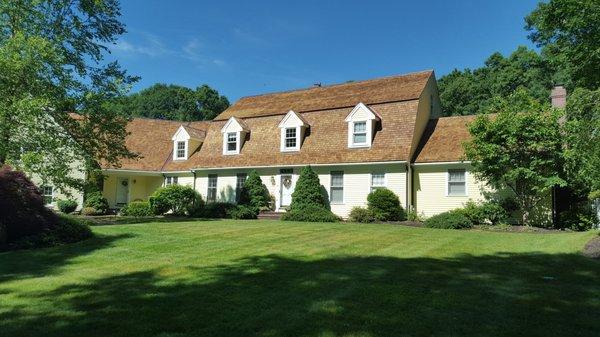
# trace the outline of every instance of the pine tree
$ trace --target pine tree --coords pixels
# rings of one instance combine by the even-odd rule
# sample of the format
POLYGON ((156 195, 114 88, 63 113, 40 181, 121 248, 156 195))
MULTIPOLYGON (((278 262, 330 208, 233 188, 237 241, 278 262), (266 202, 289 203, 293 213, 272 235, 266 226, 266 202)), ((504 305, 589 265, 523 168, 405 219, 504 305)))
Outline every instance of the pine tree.
POLYGON ((320 181, 318 176, 309 165, 301 169, 299 178, 296 184, 295 189, 292 195, 292 201, 290 207, 290 211, 300 211, 310 206, 316 206, 328 209, 328 204, 326 199, 322 192, 320 181))
POLYGON ((269 206, 270 199, 270 195, 267 188, 263 183, 262 180, 256 170, 252 170, 249 174, 245 182, 240 194, 239 204, 244 205, 248 205, 258 210, 269 206))

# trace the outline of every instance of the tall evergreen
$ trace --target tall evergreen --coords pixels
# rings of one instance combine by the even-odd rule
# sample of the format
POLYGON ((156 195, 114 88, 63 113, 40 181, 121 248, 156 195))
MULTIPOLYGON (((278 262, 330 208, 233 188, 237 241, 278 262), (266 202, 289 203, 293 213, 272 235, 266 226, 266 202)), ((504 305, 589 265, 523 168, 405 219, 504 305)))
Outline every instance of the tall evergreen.
POLYGON ((318 175, 314 172, 310 166, 306 166, 301 170, 299 178, 296 184, 295 189, 292 195, 292 201, 290 207, 290 211, 300 211, 310 206, 318 206, 327 209, 327 200, 323 193, 318 175))

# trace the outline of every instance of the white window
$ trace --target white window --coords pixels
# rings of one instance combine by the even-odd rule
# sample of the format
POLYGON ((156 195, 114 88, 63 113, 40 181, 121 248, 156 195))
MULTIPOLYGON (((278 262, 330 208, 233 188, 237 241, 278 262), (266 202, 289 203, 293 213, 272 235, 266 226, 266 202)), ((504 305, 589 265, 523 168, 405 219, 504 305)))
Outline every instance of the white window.
POLYGON ((361 122, 354 122, 353 125, 353 145, 366 145, 367 143, 367 124, 366 120, 361 122))
POLYGON ((231 133, 227 133, 227 152, 236 152, 237 150, 237 133, 233 132, 231 133))
POLYGON ((178 177, 176 176, 168 176, 166 177, 165 178, 165 184, 166 186, 171 185, 177 185, 178 183, 178 177))
POLYGON ((218 177, 217 174, 209 174, 208 176, 208 180, 207 201, 210 202, 214 202, 216 201, 217 191, 217 181, 218 177))
POLYGON ((237 174, 236 185, 236 202, 239 202, 240 200, 241 192, 244 186, 247 176, 247 174, 245 173, 239 173, 237 174))
POLYGON ((372 173, 371 178, 371 192, 372 192, 377 189, 381 188, 385 188, 385 173, 372 173))
POLYGON ((178 159, 184 159, 187 157, 186 154, 186 142, 184 141, 177 141, 176 144, 176 154, 175 158, 178 159))
POLYGON ((343 171, 332 171, 330 174, 331 178, 330 193, 330 202, 333 204, 344 204, 343 181, 343 171))
POLYGON ((288 149, 296 149, 297 147, 297 130, 294 126, 294 128, 286 128, 285 131, 285 148, 288 149))
POLYGON ((53 201, 53 187, 51 186, 42 186, 40 189, 42 193, 42 196, 44 204, 51 204, 53 201))
POLYGON ((448 170, 447 179, 448 184, 447 185, 447 196, 467 196, 466 183, 466 170, 462 169, 454 169, 452 170, 448 170))

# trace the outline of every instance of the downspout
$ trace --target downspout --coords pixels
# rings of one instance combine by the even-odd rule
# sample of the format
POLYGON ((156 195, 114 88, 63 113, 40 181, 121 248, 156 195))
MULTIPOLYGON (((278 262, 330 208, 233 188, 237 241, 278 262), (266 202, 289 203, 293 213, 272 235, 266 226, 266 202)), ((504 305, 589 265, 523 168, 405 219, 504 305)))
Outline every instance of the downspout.
POLYGON ((163 178, 163 183, 160 185, 164 187, 165 185, 166 175, 163 173, 161 173, 161 174, 163 178))
POLYGON ((406 165, 406 199, 405 197, 406 203, 406 207, 407 211, 410 211, 412 207, 412 170, 410 162, 407 162, 406 165))
POLYGON ((196 171, 194 170, 190 170, 193 175, 193 189, 196 190, 196 180, 197 176, 196 175, 196 171))

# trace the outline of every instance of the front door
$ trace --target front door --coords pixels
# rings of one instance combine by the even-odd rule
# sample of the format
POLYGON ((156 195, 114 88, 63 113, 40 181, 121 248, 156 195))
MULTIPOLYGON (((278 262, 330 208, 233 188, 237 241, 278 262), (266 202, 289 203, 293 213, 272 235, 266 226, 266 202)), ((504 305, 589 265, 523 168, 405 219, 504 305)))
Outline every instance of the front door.
POLYGON ((281 180, 280 184, 281 194, 281 199, 280 206, 285 207, 290 205, 292 200, 292 195, 294 188, 292 178, 292 174, 291 170, 281 170, 281 180))
POLYGON ((126 204, 128 203, 129 191, 129 178, 118 178, 117 181, 117 186, 116 203, 119 204, 126 204))

